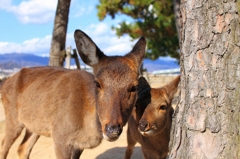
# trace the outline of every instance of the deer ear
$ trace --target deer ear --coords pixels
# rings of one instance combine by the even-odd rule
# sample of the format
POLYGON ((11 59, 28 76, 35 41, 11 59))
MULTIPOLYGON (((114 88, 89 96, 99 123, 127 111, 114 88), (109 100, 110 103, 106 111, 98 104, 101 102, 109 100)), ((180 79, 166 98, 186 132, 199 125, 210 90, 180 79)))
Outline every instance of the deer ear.
POLYGON ((89 36, 82 31, 80 30, 75 30, 74 36, 76 45, 78 52, 84 63, 85 63, 90 66, 93 66, 97 64, 101 58, 105 56, 103 52, 99 49, 89 36))
POLYGON ((141 37, 137 42, 131 51, 131 52, 124 56, 131 58, 129 59, 133 59, 135 64, 136 64, 136 67, 137 65, 139 69, 141 65, 141 64, 146 52, 146 39, 145 37, 141 37))
POLYGON ((138 98, 142 98, 150 95, 150 90, 151 88, 149 84, 145 78, 144 77, 140 77, 138 80, 138 90, 137 88, 138 94, 138 98))
POLYGON ((170 100, 172 100, 174 96, 174 95, 177 91, 178 89, 178 85, 180 81, 180 75, 178 76, 172 81, 170 83, 163 87, 166 91, 170 100))

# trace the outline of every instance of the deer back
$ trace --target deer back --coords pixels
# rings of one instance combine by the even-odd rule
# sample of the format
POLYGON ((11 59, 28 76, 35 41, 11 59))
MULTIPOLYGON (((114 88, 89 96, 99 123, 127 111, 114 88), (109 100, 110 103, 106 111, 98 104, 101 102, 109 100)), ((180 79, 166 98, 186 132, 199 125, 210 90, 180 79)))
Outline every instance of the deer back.
MULTIPOLYGON (((4 103, 10 100, 14 107, 17 107, 17 113, 15 113, 16 117, 31 131, 41 135, 52 136, 52 128, 61 130, 65 123, 67 128, 77 129, 81 126, 84 128, 84 124, 87 124, 95 118, 96 113, 95 104, 96 106, 95 95, 95 90, 90 88, 95 88, 93 75, 90 74, 84 71, 77 70, 71 71, 61 68, 55 67, 38 67, 34 68, 27 68, 23 69, 5 82, 3 89, 3 97, 4 103), (89 122, 85 121, 89 120, 89 122)), ((15 110, 13 109, 5 108, 6 113, 13 113, 8 111, 15 110)))

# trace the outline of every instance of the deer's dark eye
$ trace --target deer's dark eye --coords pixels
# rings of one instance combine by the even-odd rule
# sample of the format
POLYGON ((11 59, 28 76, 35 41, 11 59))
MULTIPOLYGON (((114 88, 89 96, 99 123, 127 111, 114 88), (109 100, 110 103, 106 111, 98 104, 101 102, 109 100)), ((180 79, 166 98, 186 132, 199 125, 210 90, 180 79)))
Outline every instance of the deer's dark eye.
POLYGON ((139 106, 137 105, 134 106, 136 107, 134 108, 139 109, 139 106))
POLYGON ((166 110, 167 108, 167 106, 165 105, 161 105, 159 108, 159 110, 166 110))
POLYGON ((129 91, 130 92, 136 92, 137 90, 137 86, 133 86, 129 91))
POLYGON ((96 81, 94 82, 97 88, 101 88, 99 83, 96 81))

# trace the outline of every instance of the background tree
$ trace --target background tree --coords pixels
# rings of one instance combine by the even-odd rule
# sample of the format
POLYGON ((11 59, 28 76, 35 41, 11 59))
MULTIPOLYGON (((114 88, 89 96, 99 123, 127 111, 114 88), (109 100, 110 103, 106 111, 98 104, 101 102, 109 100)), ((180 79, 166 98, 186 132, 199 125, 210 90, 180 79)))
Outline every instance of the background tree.
MULTIPOLYGON (((179 42, 181 42, 181 40, 180 37, 181 39, 180 31, 179 31, 181 23, 180 22, 181 18, 180 15, 181 17, 180 12, 180 0, 173 0, 174 10, 174 14, 176 27, 178 36, 179 42)), ((180 43, 179 45, 181 45, 180 43)))
POLYGON ((110 0, 112 1, 106 0, 100 0, 100 4, 97 6, 98 10, 98 16, 101 21, 109 14, 113 19, 117 14, 123 14, 129 16, 133 18, 133 22, 129 23, 125 21, 121 22, 119 27, 112 27, 115 29, 118 36, 122 36, 124 34, 129 34, 131 38, 136 39, 142 35, 148 37, 148 48, 146 57, 152 59, 156 59, 160 56, 164 56, 168 55, 175 58, 179 59, 179 54, 178 49, 179 51, 178 39, 175 25, 173 7, 173 1, 171 0, 110 0))
POLYGON ((220 1, 213 0, 205 1, 188 0, 180 2, 180 12, 181 16, 180 25, 181 44, 180 49, 181 79, 181 92, 179 105, 176 109, 172 127, 172 132, 171 136, 172 140, 170 144, 170 159, 188 159, 225 159, 229 158, 234 159, 240 158, 240 66, 240 19, 239 15, 240 9, 239 1, 232 0, 220 1))
POLYGON ((52 66, 63 66, 64 59, 65 53, 64 55, 65 51, 66 36, 68 21, 69 9, 71 0, 58 0, 58 2, 55 16, 53 32, 52 37, 50 52, 50 58, 49 65, 52 66))

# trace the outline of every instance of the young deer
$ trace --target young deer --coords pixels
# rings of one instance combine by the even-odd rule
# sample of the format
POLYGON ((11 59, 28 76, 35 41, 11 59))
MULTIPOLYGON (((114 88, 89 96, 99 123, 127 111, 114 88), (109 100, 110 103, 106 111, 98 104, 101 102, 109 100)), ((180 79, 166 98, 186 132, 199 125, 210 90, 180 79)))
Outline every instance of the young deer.
POLYGON ((5 137, 2 143, 2 148, 0 154, 0 159, 5 159, 11 146, 24 128, 26 128, 26 133, 24 138, 18 149, 18 154, 21 159, 28 159, 32 148, 40 135, 52 137, 54 145, 56 158, 61 159, 78 159, 84 148, 92 148, 98 146, 104 138, 109 141, 113 141, 117 140, 121 133, 124 125, 126 124, 136 101, 139 70, 140 66, 145 54, 146 42, 145 38, 141 37, 130 52, 124 56, 106 56, 84 32, 76 29, 74 36, 78 51, 83 61, 93 68, 94 75, 80 70, 69 70, 58 67, 46 67, 24 68, 13 76, 6 80, 2 88, 2 101, 4 106, 6 118, 6 126, 5 137))
POLYGON ((168 84, 161 88, 150 88, 150 86, 144 77, 140 77, 139 79, 138 94, 138 98, 134 109, 130 117, 128 122, 127 139, 128 144, 127 149, 125 153, 125 159, 130 159, 134 148, 134 146, 138 141, 141 145, 143 154, 145 159, 163 159, 167 157, 168 151, 168 147, 170 136, 170 132, 172 120, 173 109, 171 105, 171 102, 174 96, 177 91, 177 87, 180 79, 180 75, 169 84, 168 84))

